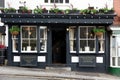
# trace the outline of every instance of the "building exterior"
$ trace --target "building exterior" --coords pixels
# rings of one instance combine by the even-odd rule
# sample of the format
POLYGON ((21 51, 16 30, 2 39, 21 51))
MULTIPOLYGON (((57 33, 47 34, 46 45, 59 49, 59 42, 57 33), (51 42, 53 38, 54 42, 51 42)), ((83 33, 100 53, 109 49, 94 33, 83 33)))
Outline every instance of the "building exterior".
MULTIPOLYGON (((110 9, 114 6, 111 6, 113 2, 114 1, 109 1, 107 0, 102 2, 101 0, 94 4, 93 3, 94 0, 88 1, 86 1, 75 3, 77 1, 69 0, 41 0, 40 4, 36 1, 34 5, 32 0, 28 2, 27 0, 25 1, 16 1, 14 2, 10 0, 9 1, 5 0, 5 7, 7 8, 14 7, 19 10, 14 13, 5 12, 1 12, 0 17, 1 17, 1 21, 5 24, 8 38, 8 65, 14 66, 35 67, 41 68, 52 67, 69 67, 73 70, 83 71, 96 72, 108 72, 110 67, 112 67, 110 61, 112 57, 111 58, 112 51, 110 51, 112 43, 111 40, 112 40, 111 35, 112 34, 110 28, 113 23, 113 19, 115 15, 114 13, 98 14, 99 13, 93 14, 92 10, 97 11, 104 7, 110 9), (30 7, 28 8, 33 10, 37 5, 37 8, 47 9, 47 13, 43 13, 45 12, 39 14, 34 11, 31 12, 33 13, 24 13, 26 12, 19 13, 20 8, 18 8, 22 6, 23 7, 29 6, 30 7), (86 14, 78 12, 76 13, 69 13, 65 11, 69 9, 72 11, 74 8, 81 9, 82 9, 81 12, 85 10, 89 11, 90 12, 86 14), (96 35, 93 30, 98 28, 106 31, 100 36, 96 36, 96 35), (51 8, 56 9, 64 9, 64 14, 63 12, 55 13, 51 13, 51 8), (10 30, 14 28, 16 29, 17 30, 20 29, 18 34, 17 35, 13 34, 11 34, 10 30), (87 5, 83 7, 83 6, 79 7, 79 4, 83 4, 87 5), (11 4, 16 4, 14 3, 19 4, 16 6, 11 4), (101 3, 100 7, 97 3, 101 3), (17 29, 15 27, 19 27, 17 29)), ((115 20, 114 18, 114 22, 115 24, 115 20)))
POLYGON ((111 24, 111 29, 113 32, 111 36, 110 42, 111 40, 110 44, 111 42, 111 47, 110 45, 111 49, 110 54, 111 52, 110 57, 110 65, 109 72, 115 75, 116 75, 120 76, 120 60, 119 62, 120 58, 120 53, 119 44, 120 40, 119 39, 120 35, 119 31, 120 33, 120 5, 117 4, 120 2, 120 0, 114 0, 113 4, 114 6, 115 13, 118 15, 114 17, 114 22, 112 26, 111 24))

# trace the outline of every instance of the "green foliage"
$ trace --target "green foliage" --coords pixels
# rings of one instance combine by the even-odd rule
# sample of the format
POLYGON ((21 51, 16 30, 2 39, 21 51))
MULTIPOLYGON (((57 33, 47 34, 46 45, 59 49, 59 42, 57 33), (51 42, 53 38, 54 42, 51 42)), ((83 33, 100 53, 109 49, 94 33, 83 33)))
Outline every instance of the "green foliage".
POLYGON ((52 8, 51 7, 50 12, 57 13, 63 13, 63 10, 62 10, 58 8, 52 8))
POLYGON ((17 10, 14 8, 5 8, 4 11, 5 13, 14 12, 17 10))
POLYGON ((70 9, 66 9, 64 12, 67 14, 70 13, 70 9))
POLYGON ((28 9, 27 7, 21 7, 20 10, 25 11, 29 10, 28 9))
POLYGON ((99 32, 103 32, 104 34, 105 30, 106 29, 100 28, 94 28, 93 31, 94 33, 99 32))
POLYGON ((40 8, 35 8, 34 11, 34 13, 38 14, 36 13, 41 14, 42 13, 42 9, 40 8))
POLYGON ((9 30, 11 33, 15 31, 19 32, 20 30, 18 26, 12 26, 9 30))

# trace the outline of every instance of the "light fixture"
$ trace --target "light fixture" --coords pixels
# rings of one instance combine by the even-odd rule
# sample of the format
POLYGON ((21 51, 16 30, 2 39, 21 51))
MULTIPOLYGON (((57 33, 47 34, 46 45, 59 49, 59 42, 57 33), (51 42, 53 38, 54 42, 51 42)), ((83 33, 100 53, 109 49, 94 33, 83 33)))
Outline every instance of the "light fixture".
POLYGON ((68 31, 69 31, 69 28, 65 29, 68 31))
POLYGON ((0 20, 0 26, 4 26, 4 24, 5 23, 1 22, 1 17, 0 20))

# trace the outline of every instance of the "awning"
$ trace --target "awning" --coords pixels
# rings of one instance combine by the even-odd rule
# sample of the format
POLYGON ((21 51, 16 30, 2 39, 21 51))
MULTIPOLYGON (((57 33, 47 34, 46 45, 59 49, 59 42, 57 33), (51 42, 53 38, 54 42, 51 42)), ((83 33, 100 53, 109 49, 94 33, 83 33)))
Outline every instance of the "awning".
POLYGON ((23 24, 21 23, 26 24, 24 23, 29 24, 60 24, 58 23, 63 24, 76 24, 83 25, 92 24, 90 25, 98 24, 109 25, 113 23, 113 19, 115 15, 113 14, 104 14, 88 15, 79 15, 81 14, 77 15, 72 14, 70 15, 61 14, 57 15, 53 15, 47 14, 48 15, 40 14, 0 14, 1 19, 2 17, 2 22, 4 22, 6 24, 23 24))

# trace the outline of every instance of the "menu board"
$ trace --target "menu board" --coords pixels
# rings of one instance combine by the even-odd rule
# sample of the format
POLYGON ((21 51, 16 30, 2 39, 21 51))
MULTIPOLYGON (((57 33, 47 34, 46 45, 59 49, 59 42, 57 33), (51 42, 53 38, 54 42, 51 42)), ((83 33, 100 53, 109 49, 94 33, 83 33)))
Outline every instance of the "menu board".
POLYGON ((35 55, 21 55, 21 59, 20 64, 22 66, 37 66, 37 56, 35 55))
POLYGON ((95 56, 93 56, 89 55, 91 56, 86 55, 88 56, 85 55, 83 56, 79 56, 79 66, 82 67, 95 67, 96 65, 96 60, 95 56))

